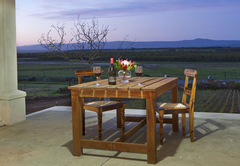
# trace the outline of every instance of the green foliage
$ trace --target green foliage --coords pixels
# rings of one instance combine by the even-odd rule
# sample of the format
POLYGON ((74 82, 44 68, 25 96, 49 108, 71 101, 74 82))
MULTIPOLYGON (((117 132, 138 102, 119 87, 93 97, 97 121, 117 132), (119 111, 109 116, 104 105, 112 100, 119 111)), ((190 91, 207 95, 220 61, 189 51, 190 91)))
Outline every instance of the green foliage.
MULTIPOLYGON (((198 48, 169 48, 147 49, 135 49, 123 50, 120 55, 122 59, 131 59, 135 61, 142 61, 175 62, 240 62, 240 47, 208 47, 204 48, 200 47, 198 48)), ((103 61, 109 61, 109 59, 113 57, 117 58, 119 57, 115 57, 119 51, 117 50, 106 49, 101 52, 96 60, 103 61)), ((18 58, 26 58, 30 56, 34 56, 46 61, 50 56, 45 53, 18 53, 18 58)), ((77 51, 67 51, 66 53, 70 59, 75 59, 79 52, 77 51)), ((63 60, 63 58, 56 57, 52 57, 51 60, 63 60)), ((87 52, 90 50, 85 50, 83 51, 87 52)), ((88 59, 83 59, 86 60, 88 59)))
MULTIPOLYGON (((121 52, 121 58, 126 59, 131 59, 135 61, 149 61, 170 62, 240 62, 240 47, 233 47, 235 48, 227 47, 208 47, 206 48, 169 48, 147 49, 142 49, 126 50, 121 52)), ((115 50, 105 50, 100 54, 102 54, 98 60, 107 60, 115 55, 115 50)))
POLYGON ((240 82, 235 82, 231 81, 230 83, 229 81, 227 85, 228 89, 235 90, 240 90, 240 82))
POLYGON ((115 67, 120 70, 122 70, 122 68, 120 63, 117 59, 116 62, 115 67))
POLYGON ((216 81, 210 82, 202 81, 198 81, 197 85, 197 89, 202 90, 209 90, 207 89, 214 90, 226 89, 233 90, 239 90, 240 88, 240 84, 239 82, 231 81, 216 81))

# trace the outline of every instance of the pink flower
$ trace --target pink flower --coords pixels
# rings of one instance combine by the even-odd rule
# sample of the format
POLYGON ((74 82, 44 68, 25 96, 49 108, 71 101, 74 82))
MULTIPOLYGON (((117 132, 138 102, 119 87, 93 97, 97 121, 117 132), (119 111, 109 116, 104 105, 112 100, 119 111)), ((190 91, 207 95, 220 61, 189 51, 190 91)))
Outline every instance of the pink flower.
POLYGON ((133 63, 131 59, 129 62, 127 58, 126 60, 121 59, 116 60, 119 62, 117 66, 119 67, 116 67, 120 70, 125 70, 123 71, 127 70, 131 70, 134 69, 134 63, 136 66, 136 64, 133 60, 133 63), (130 67, 132 68, 129 68, 130 67))

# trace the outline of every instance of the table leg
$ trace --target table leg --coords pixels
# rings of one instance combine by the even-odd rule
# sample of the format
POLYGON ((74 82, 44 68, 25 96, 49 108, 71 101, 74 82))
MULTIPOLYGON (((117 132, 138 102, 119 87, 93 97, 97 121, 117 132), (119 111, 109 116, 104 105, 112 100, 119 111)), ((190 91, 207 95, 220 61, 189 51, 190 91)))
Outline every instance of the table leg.
MULTIPOLYGON (((121 108, 118 108, 116 111, 116 116, 117 120, 116 118, 117 122, 117 128, 121 128, 122 127, 121 122, 121 108)), ((121 98, 117 98, 116 101, 121 102, 122 102, 122 99, 121 98)))
POLYGON ((72 124, 73 142, 73 155, 76 156, 81 156, 83 153, 80 142, 80 140, 82 137, 82 122, 83 104, 83 98, 78 96, 78 91, 76 91, 72 90, 71 92, 72 110, 72 124))
POLYGON ((146 100, 146 109, 147 127, 147 160, 148 164, 155 164, 156 162, 156 98, 154 93, 153 92, 149 92, 149 96, 146 100))
MULTIPOLYGON (((179 131, 178 118, 178 114, 172 114, 172 131, 174 132, 178 132, 179 131)), ((172 89, 172 103, 178 103, 178 83, 177 86, 172 89)))

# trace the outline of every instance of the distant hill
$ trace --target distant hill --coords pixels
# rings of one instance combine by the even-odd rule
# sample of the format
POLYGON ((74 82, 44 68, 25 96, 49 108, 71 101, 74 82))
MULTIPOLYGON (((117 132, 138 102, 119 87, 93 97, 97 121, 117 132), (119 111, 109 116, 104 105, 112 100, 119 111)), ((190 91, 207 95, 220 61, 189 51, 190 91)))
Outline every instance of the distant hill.
MULTIPOLYGON (((139 49, 142 48, 170 48, 189 47, 240 47, 240 40, 216 40, 204 39, 196 38, 198 39, 191 40, 171 41, 160 41, 140 42, 136 42, 130 47, 133 48, 139 49)), ((47 50, 43 48, 42 48, 40 44, 36 45, 17 46, 17 51, 18 53, 25 52, 46 52, 47 50)), ((107 42, 105 46, 105 49, 118 49, 119 45, 120 45, 121 41, 115 41, 111 42, 107 42)), ((122 48, 126 48, 127 47, 127 43, 124 43, 122 48)), ((66 48, 62 49, 65 50, 66 50, 66 48)))

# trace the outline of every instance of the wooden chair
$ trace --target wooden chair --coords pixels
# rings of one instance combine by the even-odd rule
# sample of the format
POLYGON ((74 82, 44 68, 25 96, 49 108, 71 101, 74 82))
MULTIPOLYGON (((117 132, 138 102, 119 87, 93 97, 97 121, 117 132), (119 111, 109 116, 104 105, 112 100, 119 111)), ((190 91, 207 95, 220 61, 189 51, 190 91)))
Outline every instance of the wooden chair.
POLYGON ((195 97, 196 87, 197 75, 197 71, 195 70, 189 69, 185 69, 184 72, 185 76, 186 75, 183 93, 182 102, 183 103, 156 103, 157 109, 159 115, 159 119, 158 119, 160 123, 159 129, 160 131, 160 143, 162 146, 163 142, 163 118, 164 114, 177 114, 182 113, 182 128, 183 136, 185 136, 186 132, 186 118, 185 113, 189 113, 190 137, 191 142, 194 142, 194 109, 195 97), (192 86, 190 89, 188 85, 189 83, 189 77, 193 77, 193 81, 192 86), (189 103, 187 105, 187 95, 191 96, 190 97, 189 103))
MULTIPOLYGON (((102 136, 101 132, 102 130, 102 112, 109 111, 115 109, 121 109, 121 112, 122 132, 124 132, 124 116, 125 106, 126 106, 124 102, 116 101, 102 101, 102 98, 99 98, 99 101, 94 101, 88 102, 83 104, 83 125, 83 134, 85 134, 85 110, 88 110, 96 112, 98 116, 98 124, 99 140, 101 140, 102 136)), ((81 76, 89 76, 93 75, 93 70, 91 69, 89 70, 79 70, 75 71, 75 74, 78 78, 78 83, 81 84, 82 82, 81 76)), ((97 78, 100 80, 100 77, 97 78)), ((102 72, 103 74, 103 69, 102 72)))

